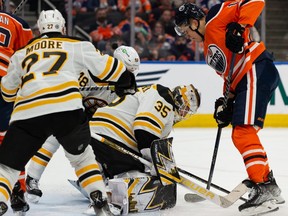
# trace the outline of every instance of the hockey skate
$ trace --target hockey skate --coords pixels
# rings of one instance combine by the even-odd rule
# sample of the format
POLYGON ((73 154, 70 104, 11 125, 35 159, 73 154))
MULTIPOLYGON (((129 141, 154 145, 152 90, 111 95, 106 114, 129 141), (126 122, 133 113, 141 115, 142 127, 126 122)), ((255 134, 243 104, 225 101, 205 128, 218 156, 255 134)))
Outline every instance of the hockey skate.
POLYGON ((1 202, 0 203, 0 216, 4 215, 5 213, 6 211, 7 213, 8 207, 6 204, 7 203, 1 202))
POLYGON ((109 216, 120 215, 121 213, 121 209, 119 206, 111 204, 111 203, 108 204, 107 200, 103 199, 102 194, 102 192, 97 190, 97 191, 92 192, 90 195, 90 197, 92 201, 91 208, 92 206, 96 215, 97 216, 109 216))
POLYGON ((276 200, 276 204, 284 204, 285 202, 284 198, 281 195, 281 190, 277 184, 275 179, 273 175, 273 172, 271 171, 268 176, 268 180, 270 180, 264 184, 267 186, 268 190, 272 195, 275 200, 276 200))
POLYGON ((276 211, 280 208, 276 205, 276 201, 271 193, 270 194, 269 187, 266 183, 261 183, 257 184, 249 180, 245 180, 245 184, 249 189, 250 187, 250 192, 248 196, 248 200, 243 204, 239 206, 239 210, 243 216, 253 216, 260 215, 276 211))
POLYGON ((26 182, 27 198, 30 202, 34 203, 38 203, 42 195, 42 191, 39 189, 38 184, 38 180, 37 180, 33 178, 28 175, 27 174, 26 182))
POLYGON ((20 184, 21 183, 17 182, 14 187, 12 193, 10 203, 11 201, 11 207, 13 210, 14 214, 18 215, 19 216, 24 216, 29 209, 29 206, 25 199, 24 195, 24 191, 21 189, 20 184))

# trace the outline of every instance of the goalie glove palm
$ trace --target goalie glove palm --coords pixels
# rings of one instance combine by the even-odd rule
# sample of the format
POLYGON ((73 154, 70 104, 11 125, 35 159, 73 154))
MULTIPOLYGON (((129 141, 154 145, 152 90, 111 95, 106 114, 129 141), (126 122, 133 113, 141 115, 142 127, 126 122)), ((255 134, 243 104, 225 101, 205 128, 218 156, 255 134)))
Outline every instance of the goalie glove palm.
POLYGON ((218 127, 223 128, 227 126, 231 123, 232 119, 233 111, 233 100, 228 98, 226 108, 224 105, 224 99, 222 96, 215 101, 215 107, 214 114, 213 116, 216 121, 218 125, 218 127))

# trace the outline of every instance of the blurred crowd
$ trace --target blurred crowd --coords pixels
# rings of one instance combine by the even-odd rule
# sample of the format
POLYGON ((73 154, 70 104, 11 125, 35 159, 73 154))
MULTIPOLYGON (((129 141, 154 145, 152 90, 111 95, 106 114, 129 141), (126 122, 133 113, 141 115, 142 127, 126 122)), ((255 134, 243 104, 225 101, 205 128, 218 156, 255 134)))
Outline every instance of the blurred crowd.
MULTIPOLYGON (((198 60, 203 60, 203 53, 202 44, 196 44, 182 37, 178 37, 174 30, 174 18, 175 9, 185 2, 191 2, 196 3, 195 0, 135 0, 136 9, 135 13, 134 26, 135 36, 134 47, 139 54, 141 60, 174 61, 195 61, 196 46, 199 51, 198 60)), ((130 43, 131 1, 127 0, 74 0, 73 9, 74 24, 78 25, 90 35, 95 46, 104 53, 112 54, 113 50, 113 43, 129 45, 130 43), (92 13, 94 19, 91 19, 92 13)), ((199 2, 205 11, 213 4, 221 2, 218 0, 203 0, 199 2)))
MULTIPOLYGON (((173 61, 188 61, 203 60, 203 47, 202 43, 193 42, 183 37, 178 37, 174 30, 174 18, 175 9, 184 3, 191 2, 199 5, 206 13, 214 5, 220 3, 225 0, 135 0, 136 10, 134 25, 135 36, 134 47, 142 60, 173 61)), ((113 54, 113 44, 123 45, 130 45, 130 42, 131 0, 74 0, 72 13, 73 15, 73 24, 78 26, 90 36, 95 47, 104 53, 113 54)), ((59 5, 55 5, 59 8, 63 7, 62 13, 67 13, 67 0, 63 1, 58 1, 59 5)))

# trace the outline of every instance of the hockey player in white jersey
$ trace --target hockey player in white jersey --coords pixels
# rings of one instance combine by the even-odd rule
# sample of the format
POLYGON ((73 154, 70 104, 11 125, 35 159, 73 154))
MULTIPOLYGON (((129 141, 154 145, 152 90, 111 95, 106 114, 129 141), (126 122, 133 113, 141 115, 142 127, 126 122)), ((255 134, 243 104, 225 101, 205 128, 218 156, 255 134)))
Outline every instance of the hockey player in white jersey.
MULTIPOLYGON (((38 183, 45 169, 53 155, 56 152, 60 145, 57 139, 53 136, 50 136, 36 154, 31 158, 27 171, 26 185, 27 191, 27 197, 30 202, 37 203, 42 195, 42 192, 39 187, 38 183)), ((87 91, 81 91, 83 98, 83 103, 86 112, 88 116, 92 116, 99 107, 103 107, 107 105, 113 101, 117 96, 115 92, 111 90, 106 90, 94 91, 89 90, 87 91)), ((114 50, 114 57, 123 62, 127 69, 131 72, 136 76, 138 74, 140 62, 140 58, 137 52, 133 47, 125 46, 121 46, 114 50)), ((80 73, 79 80, 79 85, 82 87, 90 87, 103 85, 103 83, 94 83, 86 69, 85 69, 80 73)))
MULTIPOLYGON (((178 86, 171 90, 159 84, 138 88, 137 92, 133 95, 129 95, 116 99, 106 107, 97 109, 90 122, 90 126, 92 133, 96 133, 104 138, 137 155, 151 161, 150 149, 152 141, 162 138, 166 138, 170 133, 174 124, 195 114, 200 104, 200 97, 198 92, 192 84, 178 86)), ((124 215, 130 212, 143 212, 159 210, 173 207, 176 203, 176 184, 166 186, 162 186, 153 168, 145 166, 127 154, 124 154, 97 140, 92 137, 91 144, 97 160, 102 166, 104 174, 109 179, 109 186, 112 191, 112 202, 122 206, 124 215), (151 173, 145 173, 148 169, 151 173)))
POLYGON ((65 21, 58 10, 49 10, 40 12, 38 24, 41 35, 16 52, 11 58, 7 73, 1 80, 2 97, 7 101, 14 101, 14 109, 11 116, 10 125, 0 149, 0 215, 5 214, 12 187, 16 182, 20 172, 49 136, 54 135, 64 148, 66 155, 74 169, 78 178, 82 180, 82 185, 90 197, 90 201, 96 212, 105 212, 110 213, 105 185, 93 152, 89 143, 91 138, 87 116, 85 115, 82 103, 82 96, 79 91, 79 85, 78 78, 82 69, 89 69, 92 79, 105 81, 113 83, 117 94, 121 96, 134 93, 136 89, 135 76, 127 70, 123 62, 108 55, 103 55, 95 49, 92 43, 65 36, 65 21))

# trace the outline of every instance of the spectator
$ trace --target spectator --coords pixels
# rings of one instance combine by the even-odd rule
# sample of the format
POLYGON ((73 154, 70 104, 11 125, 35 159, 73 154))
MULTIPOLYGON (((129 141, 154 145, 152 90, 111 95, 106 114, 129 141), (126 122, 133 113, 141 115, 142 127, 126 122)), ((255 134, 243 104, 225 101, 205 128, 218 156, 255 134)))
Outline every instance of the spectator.
MULTIPOLYGON (((140 17, 140 14, 146 13, 147 14, 151 13, 151 4, 149 0, 136 0, 135 4, 136 6, 136 12, 140 17)), ((125 12, 130 5, 131 7, 130 2, 132 1, 126 0, 118 0, 118 8, 121 12, 125 12)))
POLYGON ((176 56, 176 60, 181 61, 194 61, 195 54, 194 53, 187 45, 187 41, 185 37, 181 37, 177 36, 171 50, 174 55, 176 56))
POLYGON ((159 21, 157 21, 154 26, 153 29, 152 33, 152 37, 149 43, 153 43, 155 44, 155 48, 159 50, 170 50, 171 46, 172 45, 174 41, 174 37, 173 37, 170 35, 165 33, 163 24, 159 21))
POLYGON ((96 22, 92 24, 91 24, 89 32, 90 36, 92 37, 93 43, 100 51, 103 51, 105 49, 102 46, 105 46, 106 42, 107 41, 114 35, 113 31, 113 27, 111 23, 107 20, 107 13, 108 9, 102 8, 98 8, 98 9, 96 12, 96 22), (99 46, 99 43, 103 45, 101 46, 99 46))
POLYGON ((14 2, 10 0, 9 3, 9 12, 13 14, 15 12, 16 6, 14 2))
POLYGON ((87 0, 87 10, 91 12, 91 11, 95 11, 99 8, 105 8, 111 10, 117 10, 117 5, 115 1, 116 0, 87 0))
POLYGON ((164 9, 160 17, 159 21, 161 21, 164 26, 164 29, 165 33, 166 33, 174 37, 176 36, 176 34, 174 28, 173 15, 171 10, 167 9, 164 9))
MULTIPOLYGON (((151 38, 151 29, 147 22, 142 19, 141 18, 136 16, 134 20, 135 24, 135 34, 136 42, 140 42, 143 45, 147 43, 151 38)), ((126 44, 130 44, 130 28, 131 12, 130 7, 128 7, 125 13, 125 15, 126 19, 125 19, 119 23, 117 27, 114 30, 114 32, 122 37, 126 44)))

